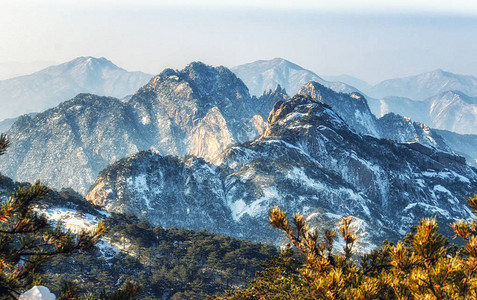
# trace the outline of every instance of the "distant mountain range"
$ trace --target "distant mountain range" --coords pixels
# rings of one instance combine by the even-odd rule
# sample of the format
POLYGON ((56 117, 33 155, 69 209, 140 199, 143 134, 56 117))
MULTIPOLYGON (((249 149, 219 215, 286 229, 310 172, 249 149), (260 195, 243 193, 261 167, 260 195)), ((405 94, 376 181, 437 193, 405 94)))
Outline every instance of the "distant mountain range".
POLYGON ((244 81, 249 88, 252 94, 260 95, 265 91, 273 88, 278 84, 285 88, 289 95, 295 95, 301 87, 310 81, 314 81, 332 89, 337 92, 351 93, 358 92, 366 96, 369 108, 377 117, 381 117, 388 113, 393 113, 408 117, 415 121, 425 124, 430 127, 451 131, 462 134, 477 134, 477 97, 477 78, 472 76, 455 74, 441 70, 437 70, 413 76, 386 80, 373 86, 357 78, 346 75, 325 77, 332 81, 327 81, 314 73, 284 59, 277 58, 270 60, 261 60, 232 68, 236 75, 244 81))
POLYGON ((446 91, 422 101, 416 101, 408 98, 394 97, 386 97, 379 100, 380 106, 380 116, 390 112, 406 116, 416 121, 425 123, 431 127, 438 129, 446 130, 462 134, 477 134, 477 97, 471 97, 459 91, 446 91))
POLYGON ((461 75, 455 74, 438 69, 431 72, 428 72, 413 76, 386 80, 364 91, 367 94, 376 98, 382 98, 388 96, 406 97, 415 100, 422 101, 428 98, 442 93, 448 91, 458 91, 471 96, 477 96, 477 77, 466 75, 461 75))
POLYGON ((133 93, 153 76, 140 72, 129 72, 117 66, 105 58, 80 57, 66 63, 49 67, 30 75, 26 75, 0 81, 0 102, 2 106, 0 113, 0 120, 17 117, 25 113, 40 112, 57 105, 61 102, 73 97, 80 93, 92 93, 105 96, 122 97, 133 93))
POLYGON ((353 76, 347 75, 340 75, 336 76, 322 76, 325 80, 333 82, 342 82, 349 85, 354 87, 361 91, 366 91, 372 87, 372 85, 365 81, 353 76))
POLYGON ((289 95, 295 95, 301 87, 310 81, 315 81, 337 92, 342 92, 349 93, 358 91, 357 89, 341 82, 330 82, 325 80, 314 73, 299 66, 291 62, 281 58, 277 58, 270 60, 261 60, 230 68, 248 87, 252 95, 260 96, 265 92, 279 85, 285 89, 289 95))
MULTIPOLYGON (((55 188, 71 187, 84 195, 102 169, 122 158, 140 151, 151 149, 163 155, 175 155, 181 157, 192 154, 210 161, 232 144, 252 141, 263 133, 270 110, 277 101, 286 101, 289 97, 279 86, 258 98, 250 96, 246 86, 234 74, 224 67, 215 68, 199 63, 192 63, 182 70, 167 69, 153 79, 125 102, 114 98, 83 94, 33 117, 21 116, 7 133, 12 142, 11 149, 0 163, 0 170, 17 181, 33 181, 40 178, 55 188), (55 165, 44 165, 48 161, 55 161, 55 165)), ((390 139, 400 142, 417 142, 451 152, 452 147, 425 125, 416 123, 398 116, 378 119, 372 114, 364 97, 357 93, 348 94, 336 92, 316 82, 309 82, 300 89, 299 93, 331 106, 349 124, 352 132, 390 139)), ((472 153, 465 152, 466 157, 474 158, 472 153)))

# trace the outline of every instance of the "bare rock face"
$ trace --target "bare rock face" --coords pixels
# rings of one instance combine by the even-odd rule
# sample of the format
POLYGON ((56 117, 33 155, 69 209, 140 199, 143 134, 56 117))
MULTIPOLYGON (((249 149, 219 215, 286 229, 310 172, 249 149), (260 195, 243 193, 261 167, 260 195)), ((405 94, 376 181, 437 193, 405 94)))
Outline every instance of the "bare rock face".
POLYGON ((132 213, 155 224, 208 230, 247 239, 276 242, 280 240, 279 233, 267 224, 268 210, 276 204, 291 213, 301 212, 317 226, 329 226, 342 216, 354 215, 362 235, 360 247, 373 247, 385 237, 395 239, 402 237, 409 227, 424 216, 436 216, 442 225, 459 218, 468 218, 472 216, 465 204, 466 197, 477 188, 477 170, 463 163, 462 159, 449 153, 408 144, 402 144, 357 133, 329 106, 312 98, 298 95, 287 101, 277 102, 270 114, 265 134, 250 143, 230 147, 214 160, 214 165, 200 159, 190 158, 181 160, 149 152, 144 152, 117 162, 101 173, 87 196, 88 200, 113 211, 132 213))
POLYGON ((228 145, 232 144, 234 139, 231 135, 226 122, 217 107, 212 107, 203 119, 194 128, 191 135, 189 147, 189 153, 195 156, 204 158, 207 160, 211 160, 225 149, 228 145))
MULTIPOLYGON (((84 195, 101 170, 120 159, 141 151, 151 150, 161 155, 174 155, 180 157, 193 155, 211 162, 230 146, 252 141, 266 131, 265 119, 274 124, 277 112, 268 115, 277 101, 286 101, 289 95, 279 86, 263 94, 260 98, 251 97, 246 86, 229 70, 223 67, 211 67, 197 61, 180 70, 167 69, 153 78, 127 101, 87 94, 82 94, 51 109, 33 116, 21 116, 7 133, 13 145, 0 163, 0 172, 18 181, 33 181, 40 179, 55 188, 71 187, 84 195)), ((346 121, 350 130, 361 135, 369 135, 379 138, 383 137, 400 142, 419 142, 451 153, 445 142, 424 125, 420 127, 399 117, 376 119, 370 111, 365 98, 357 93, 348 94, 338 93, 316 82, 308 82, 299 93, 319 103, 328 104, 338 116, 346 121)))
POLYGON ((346 94, 342 93, 337 93, 330 89, 316 82, 310 82, 302 87, 298 93, 298 94, 310 97, 319 102, 324 103, 330 106, 343 118, 348 122, 351 127, 359 133, 371 135, 377 137, 379 137, 375 116, 371 113, 366 100, 363 96, 357 93, 346 94))
POLYGON ((389 113, 377 120, 379 131, 379 135, 383 138, 394 140, 401 143, 407 143, 416 142, 446 151, 451 152, 453 151, 441 136, 434 130, 430 128, 425 124, 417 122, 413 122, 410 118, 400 116, 393 113, 389 113))
MULTIPOLYGON (((175 155, 182 157, 191 154, 210 160, 219 154, 229 145, 254 140, 263 130, 263 124, 255 112, 255 107, 260 106, 264 100, 250 97, 247 87, 230 71, 223 67, 214 68, 197 62, 189 65, 180 71, 168 69, 152 79, 126 102, 113 98, 82 94, 51 109, 32 117, 26 116, 19 118, 8 132, 8 136, 13 145, 0 163, 0 171, 18 181, 34 181, 39 179, 56 188, 70 187, 84 194, 102 169, 115 161, 139 151, 151 149, 163 155, 175 155)), ((269 95, 267 102, 273 102, 273 95, 269 95)))

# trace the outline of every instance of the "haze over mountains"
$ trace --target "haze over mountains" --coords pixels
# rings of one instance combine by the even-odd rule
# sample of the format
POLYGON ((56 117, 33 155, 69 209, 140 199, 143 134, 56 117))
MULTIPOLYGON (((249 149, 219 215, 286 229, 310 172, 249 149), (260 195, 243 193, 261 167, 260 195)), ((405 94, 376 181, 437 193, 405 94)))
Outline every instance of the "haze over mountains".
POLYGON ((302 86, 310 81, 315 81, 337 92, 342 92, 349 93, 358 91, 354 88, 341 82, 329 82, 323 79, 311 71, 305 69, 291 62, 281 58, 277 58, 270 60, 261 60, 230 68, 240 79, 242 79, 249 89, 252 95, 260 96, 264 92, 274 88, 279 84, 291 95, 295 95, 302 86))
POLYGON ((141 72, 129 72, 115 65, 105 58, 81 57, 59 65, 51 66, 35 73, 4 80, 0 80, 0 100, 2 107, 0 114, 0 120, 17 117, 26 113, 39 112, 57 105, 62 102, 75 96, 80 93, 92 93, 105 96, 123 97, 133 93, 141 86, 145 84, 152 76, 141 72))
POLYGON ((389 96, 397 96, 410 98, 414 100, 421 101, 444 92, 453 90, 461 92, 470 96, 477 96, 477 78, 473 76, 455 74, 438 69, 437 70, 403 78, 390 79, 379 83, 366 91, 369 95, 378 98, 389 96))

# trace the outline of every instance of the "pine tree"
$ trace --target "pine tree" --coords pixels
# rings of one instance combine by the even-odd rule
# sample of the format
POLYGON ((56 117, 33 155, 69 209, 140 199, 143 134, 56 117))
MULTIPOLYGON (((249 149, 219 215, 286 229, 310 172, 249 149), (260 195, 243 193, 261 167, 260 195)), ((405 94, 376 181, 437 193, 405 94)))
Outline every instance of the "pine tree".
MULTIPOLYGON (((334 231, 328 230, 320 237, 318 233, 310 228, 301 214, 293 215, 293 221, 289 223, 286 213, 275 207, 270 212, 270 224, 285 233, 293 246, 302 254, 303 262, 301 267, 290 268, 290 264, 283 268, 287 261, 283 255, 269 263, 264 271, 257 273, 257 277, 250 282, 249 288, 238 291, 228 291, 223 299, 286 299, 291 291, 295 299, 477 299, 477 220, 467 221, 460 220, 451 225, 457 237, 461 238, 466 242, 461 248, 450 244, 447 238, 438 232, 439 228, 435 218, 424 218, 403 240, 394 245, 384 240, 383 246, 363 256, 359 266, 357 257, 353 253, 353 246, 358 236, 351 230, 352 217, 343 218, 339 227, 340 234, 345 243, 342 254, 333 251, 334 231)), ((477 215, 477 194, 466 201, 477 215)))
MULTIPOLYGON (((59 227, 53 228, 49 225, 45 217, 37 214, 33 209, 34 205, 41 199, 47 196, 49 190, 37 181, 33 186, 18 187, 14 195, 8 198, 0 207, 0 298, 11 298, 16 299, 21 292, 33 285, 40 284, 42 280, 42 264, 54 256, 70 254, 76 251, 85 251, 93 249, 95 243, 106 229, 101 222, 92 232, 83 231, 78 234, 74 234, 59 227)), ((5 135, 0 135, 0 155, 4 154, 8 146, 8 141, 5 135)))

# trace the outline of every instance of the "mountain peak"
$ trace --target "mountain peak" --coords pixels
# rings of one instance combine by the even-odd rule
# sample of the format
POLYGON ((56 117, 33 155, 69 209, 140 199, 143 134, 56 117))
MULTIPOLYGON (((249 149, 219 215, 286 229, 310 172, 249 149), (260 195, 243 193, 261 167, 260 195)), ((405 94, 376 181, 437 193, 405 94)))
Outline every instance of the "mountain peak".
POLYGON ((190 87, 197 97, 206 100, 215 93, 227 94, 227 99, 239 98, 246 99, 250 98, 247 86, 231 71, 225 67, 222 66, 214 67, 198 61, 189 64, 181 70, 166 69, 153 79, 143 88, 156 90, 163 82, 164 80, 171 79, 175 81, 181 81, 185 83, 190 87))
POLYGON ((195 72, 195 73, 211 71, 214 67, 208 65, 200 61, 196 61, 188 64, 182 71, 195 72))
POLYGON ((269 89, 268 91, 264 91, 263 94, 263 96, 271 95, 276 94, 286 94, 286 90, 283 88, 282 88, 280 84, 277 84, 275 88, 273 89, 269 89))
POLYGON ((96 58, 98 57, 88 56, 82 56, 74 59, 66 63, 68 65, 80 65, 101 66, 105 66, 120 69, 120 68, 109 60, 104 57, 96 58))
POLYGON ((378 98, 383 98, 389 96, 399 96, 421 101, 433 96, 437 95, 445 91, 454 90, 459 90, 470 96, 477 96, 477 78, 473 76, 456 74, 440 69, 437 69, 432 71, 423 73, 417 75, 400 78, 390 79, 381 82, 367 91, 368 95, 378 98))
POLYGON ((242 79, 249 89, 251 94, 257 96, 262 95, 264 91, 273 90, 278 84, 292 95, 296 93, 302 86, 311 80, 322 82, 323 80, 316 74, 282 58, 276 58, 269 60, 260 60, 239 66, 234 67, 231 69, 238 77, 242 79))
POLYGON ((105 96, 124 97, 133 93, 139 88, 148 82, 152 76, 141 72, 129 72, 119 67, 104 57, 82 56, 61 64, 54 65, 32 74, 1 81, 0 88, 0 101, 8 102, 9 106, 0 111, 0 120, 17 116, 26 113, 43 111, 73 97, 79 93, 91 93, 105 96))
POLYGON ((280 66, 291 68, 297 70, 305 70, 304 68, 288 60, 281 58, 278 57, 273 59, 269 62, 275 65, 280 66))
POLYGON ((310 97, 302 95, 297 95, 286 101, 278 101, 274 106, 269 116, 268 120, 267 129, 264 136, 282 136, 289 131, 295 131, 309 128, 311 126, 317 127, 321 125, 335 129, 344 129, 348 127, 341 117, 336 114, 327 104, 317 101, 310 97))

